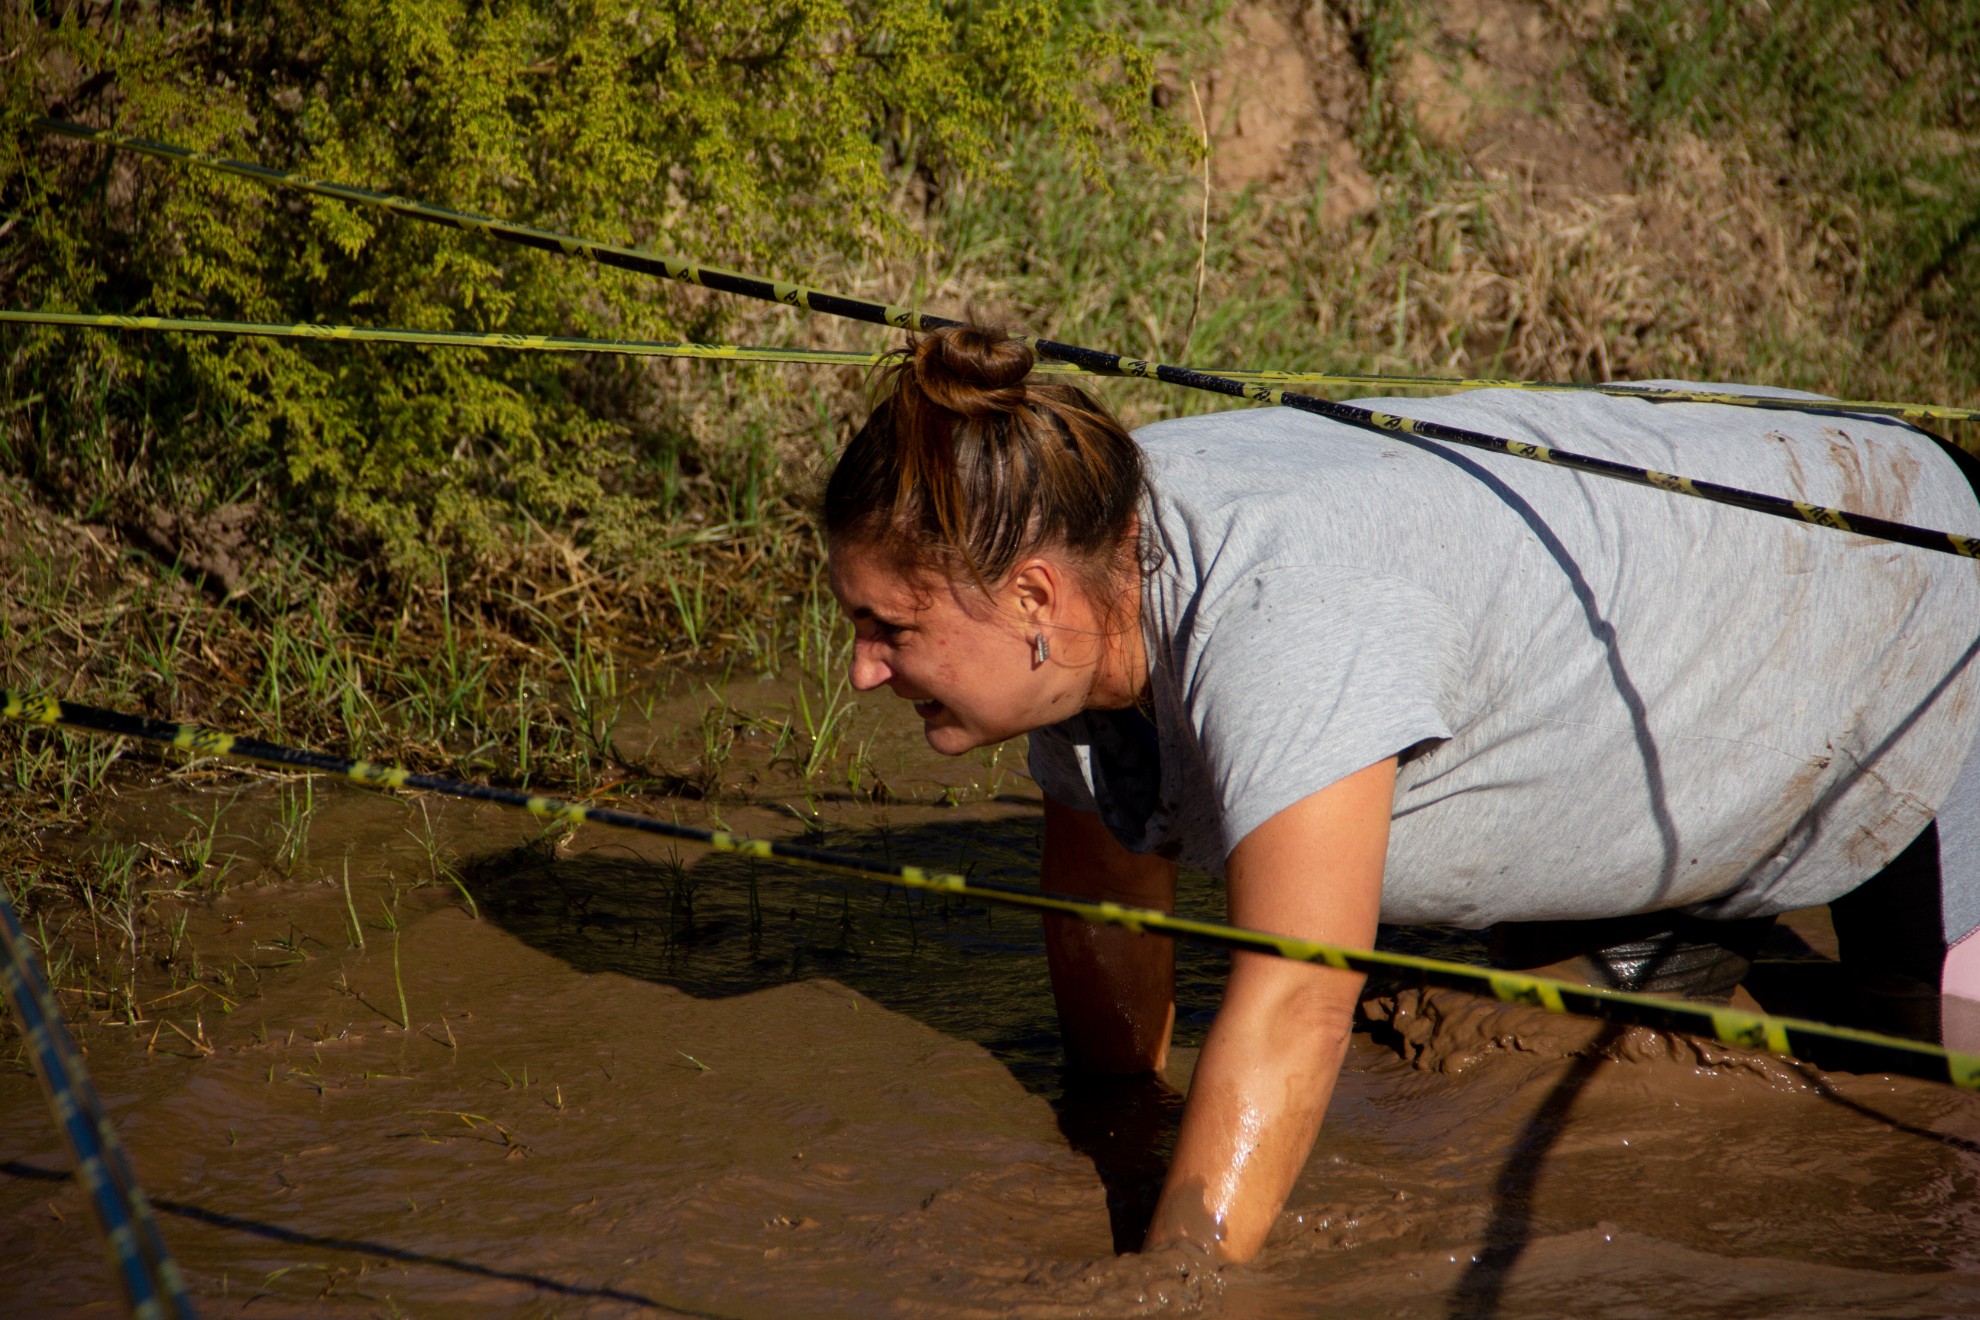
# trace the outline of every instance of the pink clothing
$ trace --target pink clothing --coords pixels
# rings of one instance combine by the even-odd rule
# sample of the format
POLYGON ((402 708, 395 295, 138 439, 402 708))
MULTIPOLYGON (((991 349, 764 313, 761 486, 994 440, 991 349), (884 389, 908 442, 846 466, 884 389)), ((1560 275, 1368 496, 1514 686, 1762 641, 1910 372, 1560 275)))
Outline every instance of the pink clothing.
POLYGON ((1951 1049, 1980 1053, 1980 936, 1980 932, 1970 932, 1947 950, 1941 974, 1941 1033, 1944 1044, 1951 1049))

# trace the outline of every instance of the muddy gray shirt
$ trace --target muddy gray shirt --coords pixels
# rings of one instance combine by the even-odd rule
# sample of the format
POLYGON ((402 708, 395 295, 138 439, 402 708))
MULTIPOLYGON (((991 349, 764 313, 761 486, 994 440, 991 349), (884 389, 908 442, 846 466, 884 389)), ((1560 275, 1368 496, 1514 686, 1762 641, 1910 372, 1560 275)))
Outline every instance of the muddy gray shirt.
MULTIPOLYGON (((1869 877, 1918 833, 1948 791, 1980 720, 1980 567, 1972 562, 1525 461, 1270 409, 1171 420, 1139 430, 1153 485, 1145 523, 1160 561, 1143 599, 1155 716, 1091 711, 1031 735, 1030 771, 1048 797, 1098 814, 1123 845, 1221 873, 1229 849, 1279 810, 1369 764, 1401 754, 1383 902, 1384 920, 1480 925, 1500 920, 1588 918, 1683 906, 1708 917, 1760 915, 1826 901, 1869 877)), ((1441 399, 1370 401, 1377 409, 1962 533, 1980 533, 1980 511, 1956 466, 1919 432, 1873 418, 1490 389, 1441 399)))

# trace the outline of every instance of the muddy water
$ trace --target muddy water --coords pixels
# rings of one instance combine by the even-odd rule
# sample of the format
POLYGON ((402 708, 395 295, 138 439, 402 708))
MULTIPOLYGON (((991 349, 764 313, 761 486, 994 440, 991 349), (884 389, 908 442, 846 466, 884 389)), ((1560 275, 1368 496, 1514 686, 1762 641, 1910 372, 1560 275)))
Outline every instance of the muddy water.
MULTIPOLYGON (((896 894, 590 830, 552 840, 507 812, 334 789, 320 794, 307 857, 291 877, 275 866, 274 785, 264 780, 192 780, 127 787, 91 837, 176 837, 218 807, 236 866, 222 895, 183 911, 204 987, 172 996, 165 972, 143 1022, 86 1028, 90 1063, 195 1289, 213 1314, 1224 1315, 1585 1316, 1942 1315, 1980 1310, 1980 1101, 1918 1083, 1830 1074, 1446 995, 1373 1000, 1315 1153, 1259 1263, 1215 1272, 1185 1255, 1119 1256, 1146 1221, 1222 961, 1193 949, 1183 957, 1178 1057, 1168 1079, 1097 1084, 1063 1076, 1035 922, 1021 915, 896 894), (440 847, 466 859, 466 893, 432 879, 427 827, 440 847)), ((720 803, 648 802, 687 821, 792 836, 805 823, 826 846, 1025 880, 1036 859, 1037 806, 1027 781, 980 762, 919 759, 898 723, 869 728, 891 801, 802 786, 747 746, 728 759, 720 803)), ((0 1302, 7 1315, 64 1314, 109 1296, 99 1255, 32 1082, 16 1065, 0 1078, 0 1302)), ((688 755, 664 736, 686 716, 665 702, 629 731, 657 763, 688 755)), ((1184 910, 1219 913, 1214 888, 1189 882, 1184 910)))

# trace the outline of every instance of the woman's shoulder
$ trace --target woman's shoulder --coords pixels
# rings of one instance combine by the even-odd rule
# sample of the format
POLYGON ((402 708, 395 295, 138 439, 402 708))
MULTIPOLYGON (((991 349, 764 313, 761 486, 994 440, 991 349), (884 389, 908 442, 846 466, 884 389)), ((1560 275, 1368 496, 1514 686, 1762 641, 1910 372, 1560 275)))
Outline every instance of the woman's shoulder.
POLYGON ((1166 419, 1144 425, 1132 432, 1134 440, 1145 450, 1164 454, 1207 453, 1214 445, 1267 443, 1297 438, 1309 438, 1316 433, 1334 429, 1341 425, 1311 413, 1282 406, 1263 408, 1238 408, 1166 419))
POLYGON ((1353 427, 1322 417, 1283 406, 1212 413, 1164 420, 1139 428, 1132 435, 1146 458, 1149 477, 1158 491, 1188 503, 1215 502, 1228 491, 1256 495, 1268 490, 1298 490, 1315 483, 1339 484, 1352 481, 1358 471, 1387 483, 1395 478, 1394 463, 1407 453, 1388 435, 1353 427))

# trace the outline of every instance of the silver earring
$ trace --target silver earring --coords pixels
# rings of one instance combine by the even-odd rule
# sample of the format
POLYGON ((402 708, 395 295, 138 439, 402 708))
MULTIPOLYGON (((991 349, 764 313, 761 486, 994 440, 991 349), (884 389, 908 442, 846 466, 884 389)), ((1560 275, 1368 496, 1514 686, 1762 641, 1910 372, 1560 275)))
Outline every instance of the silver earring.
POLYGON ((1042 632, 1034 636, 1034 657, 1036 664, 1041 665, 1045 664, 1049 658, 1050 652, 1049 641, 1042 632))

